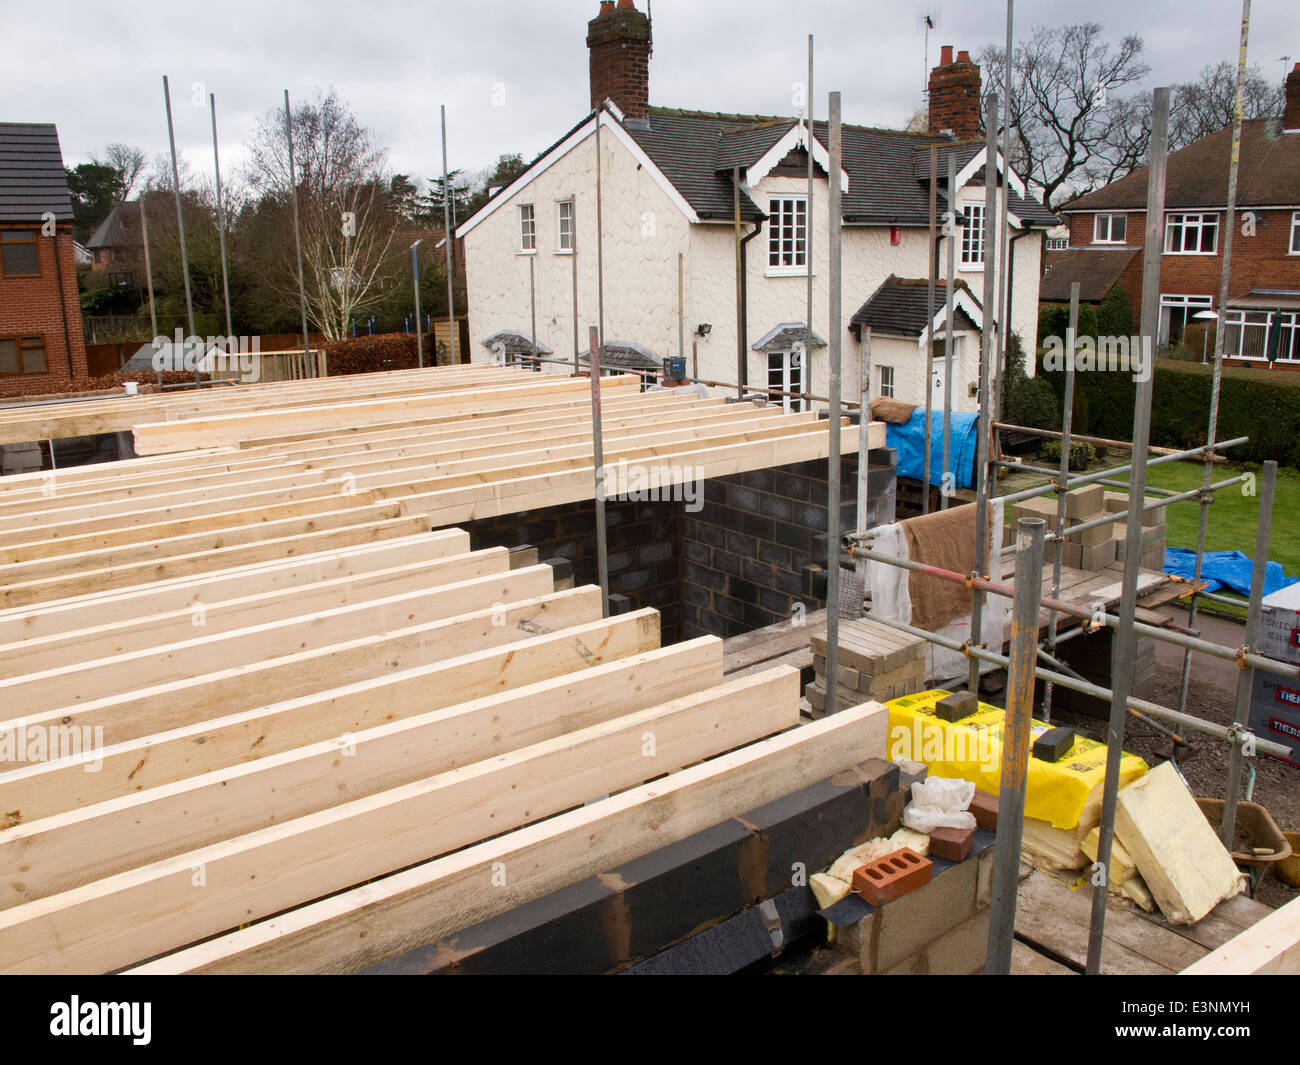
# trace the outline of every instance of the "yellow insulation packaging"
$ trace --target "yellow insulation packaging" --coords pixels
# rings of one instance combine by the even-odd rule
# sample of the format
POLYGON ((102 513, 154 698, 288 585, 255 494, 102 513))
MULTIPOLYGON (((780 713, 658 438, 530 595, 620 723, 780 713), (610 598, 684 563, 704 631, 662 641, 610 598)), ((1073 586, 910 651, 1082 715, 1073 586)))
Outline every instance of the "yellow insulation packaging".
MULTIPOLYGON (((981 789, 996 796, 1000 791, 1002 733, 1006 711, 980 701, 978 712, 954 723, 935 718, 935 704, 950 693, 943 690, 931 690, 889 701, 888 757, 893 760, 908 759, 925 763, 931 775, 971 780, 981 789)), ((1048 763, 1030 756, 1027 781, 1025 814, 1064 830, 1074 828, 1083 820, 1095 822, 1095 809, 1100 806, 1107 750, 1106 745, 1080 736, 1060 762, 1048 763)), ((1148 767, 1142 759, 1126 752, 1121 758, 1121 788, 1144 774, 1148 767)), ((1030 744, 1052 726, 1034 719, 1031 725, 1030 744)))

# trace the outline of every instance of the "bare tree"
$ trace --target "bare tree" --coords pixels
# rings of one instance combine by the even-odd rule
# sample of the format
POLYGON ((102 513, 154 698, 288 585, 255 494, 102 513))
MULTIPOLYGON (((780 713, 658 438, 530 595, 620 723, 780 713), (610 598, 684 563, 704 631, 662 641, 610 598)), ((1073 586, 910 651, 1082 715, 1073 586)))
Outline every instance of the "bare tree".
MULTIPOLYGON (((1170 123, 1170 149, 1177 149, 1231 124, 1234 116, 1237 67, 1235 63, 1224 61, 1215 66, 1205 65, 1196 81, 1176 86, 1172 95, 1170 123)), ((1247 120, 1281 115, 1285 105, 1282 84, 1269 82, 1257 65, 1247 70, 1243 86, 1243 118, 1247 120)))
POLYGON ((139 148, 121 143, 113 143, 106 146, 103 158, 91 160, 97 164, 111 167, 117 174, 121 188, 120 199, 124 201, 129 199, 137 184, 146 173, 146 162, 145 153, 139 148))
MULTIPOLYGON (((1116 47, 1103 39, 1101 26, 1095 22, 1075 25, 1036 28, 1014 54, 1010 92, 1011 160, 1021 174, 1042 191, 1044 201, 1050 206, 1069 195, 1105 179, 1105 175, 1128 165, 1133 147, 1127 124, 1132 119, 1127 109, 1115 106, 1119 90, 1142 79, 1150 70, 1142 59, 1143 43, 1137 36, 1124 36, 1116 47)), ((989 45, 978 56, 993 90, 1004 96, 1004 50, 989 45)))
MULTIPOLYGON (((386 172, 386 153, 333 91, 295 107, 292 120, 296 173, 289 172, 286 118, 282 109, 269 112, 260 122, 248 146, 247 183, 255 193, 280 199, 290 211, 289 195, 297 195, 301 222, 305 283, 310 319, 330 338, 343 338, 353 317, 383 300, 380 279, 392 269, 393 243, 401 219, 394 205, 391 178, 386 172)), ((276 284, 297 290, 293 245, 279 249, 276 284)))

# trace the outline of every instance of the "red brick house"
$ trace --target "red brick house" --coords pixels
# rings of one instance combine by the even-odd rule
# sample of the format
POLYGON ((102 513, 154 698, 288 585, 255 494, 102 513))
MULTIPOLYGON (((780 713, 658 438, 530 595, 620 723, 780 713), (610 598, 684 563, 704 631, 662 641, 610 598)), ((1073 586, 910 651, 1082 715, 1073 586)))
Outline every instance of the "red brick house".
POLYGON ((47 391, 53 382, 88 377, 76 276, 71 203, 56 130, 52 124, 0 123, 0 397, 47 391))
MULTIPOLYGON (((1300 67, 1298 63, 1287 79, 1285 112, 1281 119, 1261 119, 1243 122, 1228 304, 1225 317, 1225 356, 1235 364, 1300 368, 1300 142, 1300 67)), ((1232 128, 1226 127, 1168 155, 1160 283, 1160 320, 1157 346, 1176 345, 1199 311, 1223 312, 1219 299, 1232 128)), ((1069 248, 1045 256, 1043 298, 1054 298, 1077 279, 1099 299, 1102 287, 1117 283, 1125 290, 1136 312, 1142 298, 1147 171, 1145 167, 1071 202, 1059 211, 1069 226, 1069 248)))

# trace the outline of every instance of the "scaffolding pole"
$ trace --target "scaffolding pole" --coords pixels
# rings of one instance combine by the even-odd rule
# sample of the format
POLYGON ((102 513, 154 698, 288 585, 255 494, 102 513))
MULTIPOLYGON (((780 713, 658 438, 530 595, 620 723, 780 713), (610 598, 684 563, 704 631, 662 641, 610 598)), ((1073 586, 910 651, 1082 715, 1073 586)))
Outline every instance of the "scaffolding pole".
POLYGON ((602 598, 602 615, 609 618, 609 593, 603 449, 600 372, 601 341, 598 328, 592 326, 589 335, 590 350, 589 354, 593 443, 593 460, 595 500, 598 577, 602 598))
POLYGON ((927 288, 927 317, 928 321, 926 352, 926 406, 923 457, 923 483, 922 514, 928 514, 930 509, 931 479, 932 415, 933 411, 934 333, 933 323, 938 265, 938 251, 936 235, 937 213, 938 147, 932 144, 929 150, 929 246, 927 288))
MULTIPOLYGON (((858 462, 856 520, 856 529, 867 529, 869 520, 869 398, 871 351, 871 326, 864 325, 861 332, 859 369, 858 462)), ((866 560, 856 560, 855 568, 858 591, 855 601, 854 617, 862 617, 866 588, 866 560)))
POLYGON ((295 240, 298 286, 300 301, 301 322, 303 330, 303 346, 305 370, 308 377, 314 377, 314 361, 310 358, 307 304, 306 300, 297 186, 294 171, 294 149, 289 91, 284 89, 284 99, 289 175, 289 194, 291 198, 295 240))
MULTIPOLYGON (((1262 479, 1251 587, 1244 646, 1255 647, 1259 634, 1276 478, 1277 462, 1271 460, 1264 462, 1262 479)), ((1242 745, 1234 743, 1230 751, 1220 835, 1225 847, 1232 852, 1236 823, 1237 805, 1240 799, 1241 771, 1245 751, 1242 745)), ((1234 710, 1234 727, 1240 731, 1248 728, 1254 669, 1245 668, 1239 673, 1234 710)))
POLYGON ((841 288, 842 213, 840 183, 835 176, 840 173, 842 140, 840 92, 836 91, 829 94, 829 135, 830 173, 828 206, 830 235, 829 264, 829 333, 828 488, 827 509, 828 523, 826 663, 827 675, 826 714, 833 714, 838 708, 838 652, 840 568, 836 545, 840 542, 841 486, 841 341, 842 337, 841 288))
MULTIPOLYGON (((1102 957, 1110 867, 1128 696, 1132 680, 1135 638, 1136 603, 1143 530, 1141 519, 1144 504, 1153 374, 1145 374, 1137 383, 1135 399, 1131 484, 1119 626, 1113 635, 1111 663, 1113 690, 1107 735, 1107 757, 1095 869, 1101 869, 1101 887, 1092 894, 1086 974, 1099 974, 1102 957)), ((1161 236, 1164 213, 1170 89, 1158 87, 1153 93, 1140 334, 1150 338, 1159 327, 1159 283, 1162 247, 1161 236)))
MULTIPOLYGON (((1013 0, 1006 0, 1006 37, 1004 58, 1003 113, 1001 136, 1001 164, 1007 169, 1002 172, 1002 208, 1000 214, 1000 244, 997 256, 997 371, 994 377, 993 419, 1001 418, 1003 413, 1003 386, 1006 367, 1006 347, 1011 327, 1011 310, 1013 301, 1008 293, 1011 251, 1009 198, 1010 194, 1009 170, 1010 164, 1011 81, 1013 62, 1013 0)), ((997 466, 992 464, 989 469, 990 494, 997 495, 997 466)), ((994 428, 991 432, 993 456, 1001 457, 1000 439, 994 428)), ((997 172, 995 167, 994 176, 996 182, 997 172)))
MULTIPOLYGON (((1250 0, 1243 0, 1235 91, 1225 219, 1219 300, 1219 317, 1216 327, 1216 338, 1206 441, 1212 444, 1216 440, 1230 282, 1231 258, 1234 235, 1243 107, 1243 98, 1249 30, 1250 0)), ((1203 499, 1199 519, 1193 579, 1200 582, 1208 521, 1208 504, 1203 499)), ((1180 710, 1185 709, 1190 679, 1190 656, 1184 656, 1178 702, 1180 710)), ((1197 611, 1197 597, 1194 591, 1189 603, 1189 625, 1194 625, 1197 611)), ((1208 488, 1212 476, 1208 464, 1204 474, 1204 485, 1208 488)))
MULTIPOLYGON (((996 235, 995 220, 997 185, 996 169, 993 165, 996 151, 998 100, 996 92, 987 96, 985 111, 986 138, 985 199, 983 244, 985 253, 979 387, 980 409, 976 469, 976 495, 974 567, 977 574, 987 566, 990 532, 988 510, 989 465, 993 417, 990 374, 996 325, 989 310, 996 298, 996 272, 987 258, 995 245, 996 235)), ((984 600, 983 591, 976 591, 972 598, 971 637, 976 642, 981 641, 984 600)), ((978 696, 979 687, 979 662, 972 659, 968 675, 967 689, 978 696)), ((948 337, 952 336, 952 321, 948 325, 948 337)))
MULTIPOLYGON (((998 800, 998 830, 994 859, 986 968, 986 974, 1010 975, 1028 769, 1035 674, 1039 598, 1043 566, 1043 535, 1046 523, 1040 518, 1022 518, 1018 520, 1015 594, 1011 625, 1006 708, 1001 736, 1001 770, 998 800)), ((971 659, 978 670, 979 659, 971 659)))
MULTIPOLYGON (((954 332, 956 256, 957 234, 956 197, 956 153, 950 150, 948 156, 948 174, 946 188, 948 222, 945 289, 944 417, 942 436, 941 511, 948 508, 951 486, 955 487, 955 480, 951 480, 951 433, 954 332)), ((930 457, 925 456, 926 486, 927 493, 930 457)), ((930 326, 933 332, 933 321, 930 326)))
MULTIPOLYGON (((1077 331, 1080 295, 1080 283, 1076 281, 1071 284, 1067 337, 1069 342, 1066 363, 1066 380, 1064 397, 1059 478, 1062 485, 1069 483, 1070 438, 1075 380, 1075 360, 1074 339, 1077 331)), ((1063 545, 1057 540, 1053 554, 1053 597, 1059 597, 1062 577, 1063 545)), ((1049 679, 1044 685, 1041 711, 1045 722, 1051 722, 1052 696, 1053 685, 1049 679)), ((1051 610, 1048 620, 1048 651, 1054 655, 1057 641, 1057 613, 1051 610)), ((1054 531, 1058 534, 1063 529, 1066 503, 1066 492, 1057 495, 1057 511, 1054 531)))
MULTIPOLYGON (((183 215, 181 190, 180 186, 168 78, 165 74, 163 80, 175 204, 178 226, 179 245, 187 313, 187 321, 190 338, 195 337, 196 333, 183 215)), ((200 380, 199 357, 202 352, 196 352, 194 370, 196 386, 200 380)))

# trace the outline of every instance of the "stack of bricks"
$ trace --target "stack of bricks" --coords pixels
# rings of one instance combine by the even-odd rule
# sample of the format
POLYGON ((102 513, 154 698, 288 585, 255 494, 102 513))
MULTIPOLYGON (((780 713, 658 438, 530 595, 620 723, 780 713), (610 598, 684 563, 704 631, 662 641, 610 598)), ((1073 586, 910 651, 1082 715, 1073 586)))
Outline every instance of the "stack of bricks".
MULTIPOLYGON (((1064 566, 1087 571, 1096 571, 1125 558, 1126 525, 1122 522, 1113 522, 1089 529, 1060 543, 1046 543, 1044 554, 1045 563, 1054 563, 1058 549, 1064 566)), ((1127 507, 1127 494, 1105 492, 1101 485, 1090 485, 1068 492, 1065 497, 1065 529, 1084 524, 1127 507)), ((1016 523, 1021 518, 1043 518, 1049 534, 1055 531, 1058 505, 1054 495, 1025 500, 1013 505, 1011 524, 1004 530, 1004 545, 1015 544, 1016 523)), ((1144 514, 1144 538, 1141 564, 1143 568, 1159 570, 1163 567, 1166 528, 1162 509, 1144 514)))
MULTIPOLYGON (((872 700, 883 701, 922 691, 925 684, 925 641, 865 618, 842 621, 839 631, 837 711, 872 700)), ((814 717, 825 716, 827 704, 826 640, 824 632, 812 636, 815 678, 805 692, 814 717)))
MULTIPOLYGON (((1143 511, 1142 519, 1142 534, 1140 560, 1140 568, 1158 571, 1163 569, 1167 536, 1166 507, 1143 511)), ((1128 510, 1129 494, 1120 492, 1104 492, 1104 509, 1108 513, 1128 510)), ((1117 561, 1124 562, 1127 552, 1127 521, 1117 521, 1114 525, 1114 534, 1117 539, 1117 561)))
POLYGON ((40 442, 25 442, 0 445, 0 472, 6 475, 36 471, 43 468, 44 456, 40 442))

